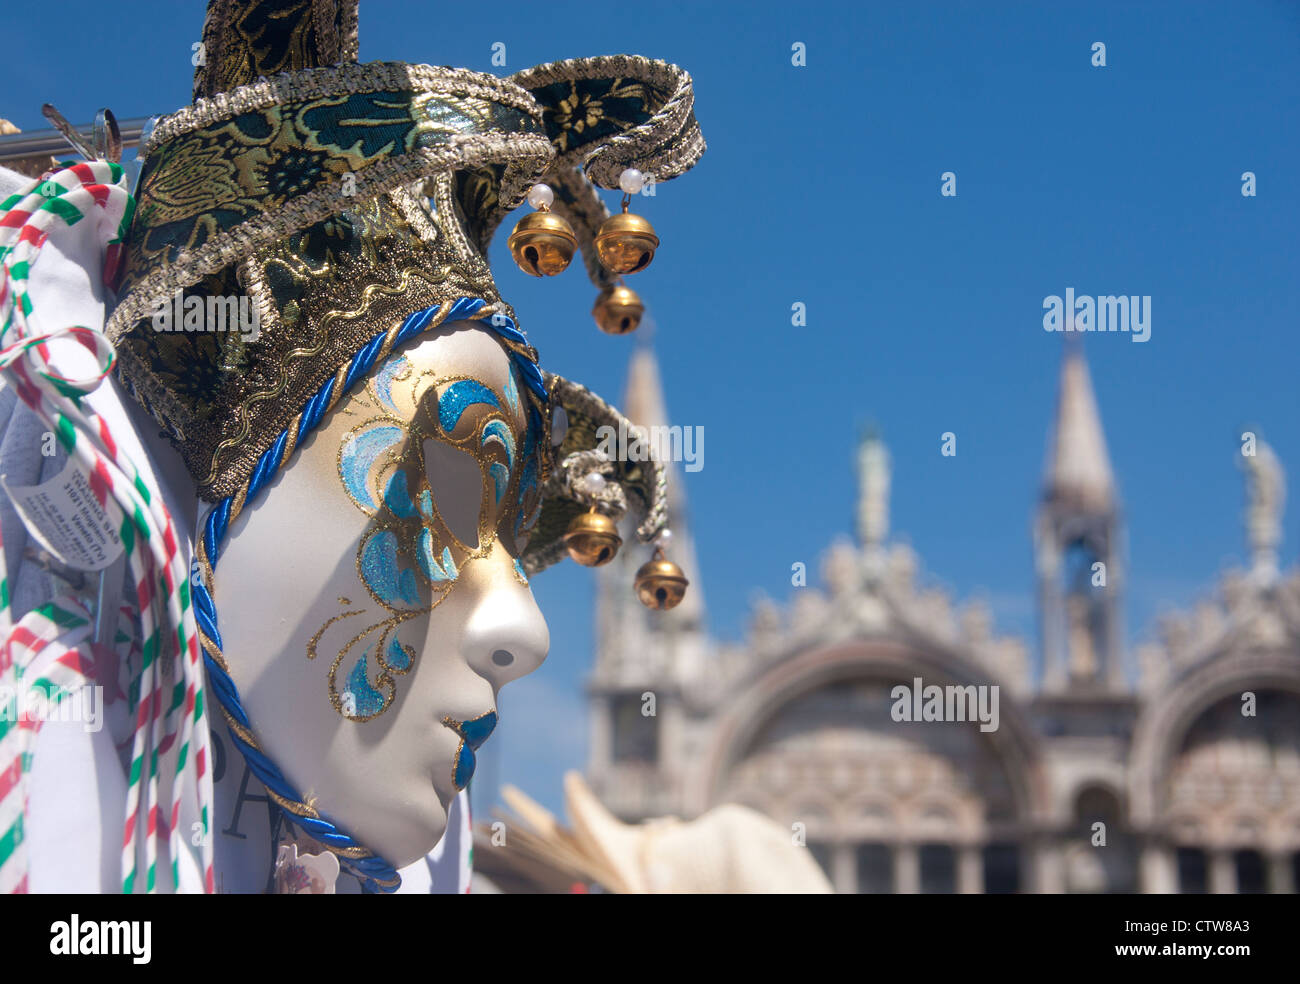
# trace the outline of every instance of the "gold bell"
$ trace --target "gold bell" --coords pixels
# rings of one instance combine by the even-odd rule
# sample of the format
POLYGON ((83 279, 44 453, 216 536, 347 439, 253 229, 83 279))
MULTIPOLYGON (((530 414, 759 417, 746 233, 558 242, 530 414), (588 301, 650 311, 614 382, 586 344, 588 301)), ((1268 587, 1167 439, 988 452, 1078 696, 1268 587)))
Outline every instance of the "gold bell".
POLYGON ((577 240, 570 226, 563 218, 548 211, 538 211, 526 215, 516 226, 508 240, 508 245, 514 259, 523 271, 535 277, 553 276, 563 272, 569 265, 577 248, 577 240))
POLYGON ((600 330, 611 335, 622 335, 636 330, 640 323, 645 307, 636 293, 622 284, 614 284, 604 289, 597 297, 592 313, 600 330))
POLYGON ((653 610, 668 610, 674 608, 682 601, 689 583, 679 566, 667 560, 661 547, 656 547, 652 559, 640 567, 635 577, 635 589, 642 604, 653 610))
POLYGON ((651 225, 644 217, 627 212, 630 196, 624 196, 623 211, 605 220, 598 230, 594 242, 600 262, 610 272, 621 275, 640 272, 649 265, 660 242, 651 225))
POLYGON ((569 525, 563 539, 567 551, 574 560, 583 566, 594 567, 604 565, 615 557, 622 542, 615 522, 609 517, 593 509, 575 517, 569 525))

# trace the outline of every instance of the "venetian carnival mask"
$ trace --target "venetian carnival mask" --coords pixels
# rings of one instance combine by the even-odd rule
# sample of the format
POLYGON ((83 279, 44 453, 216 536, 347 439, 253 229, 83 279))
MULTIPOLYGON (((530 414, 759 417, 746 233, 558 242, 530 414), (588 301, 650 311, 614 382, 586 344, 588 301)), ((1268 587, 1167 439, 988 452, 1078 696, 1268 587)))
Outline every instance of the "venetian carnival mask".
POLYGON ((537 668, 547 655, 548 629, 530 593, 520 558, 539 510, 541 442, 550 437, 541 418, 522 401, 513 368, 495 338, 472 323, 438 329, 391 356, 325 420, 263 503, 235 521, 214 595, 219 610, 239 613, 224 633, 224 653, 262 747, 297 787, 332 805, 334 817, 363 843, 383 846, 385 856, 400 867, 428 853, 440 835, 450 801, 474 774, 475 752, 495 727, 497 693, 507 683, 537 668))
MULTIPOLYGON (((116 307, 108 323, 122 385, 170 436, 205 503, 192 591, 208 679, 233 743, 290 825, 331 852, 370 889, 393 889, 397 868, 428 853, 442 833, 449 802, 471 779, 477 750, 495 728, 498 690, 545 660, 549 635, 527 578, 574 550, 565 533, 581 516, 614 522, 630 509, 642 515, 636 538, 652 544, 666 523, 664 472, 657 461, 611 461, 596 450, 599 427, 627 428, 622 415, 577 384, 545 372, 493 280, 484 256, 495 227, 527 196, 545 215, 543 232, 511 242, 528 273, 553 234, 570 235, 603 299, 596 318, 602 328, 634 329, 640 304, 617 276, 645 269, 659 239, 626 205, 647 176, 661 182, 686 172, 703 152, 687 74, 673 65, 627 56, 560 62, 502 78, 420 65, 356 63, 356 3, 311 2, 287 12, 268 0, 212 0, 204 36, 209 56, 195 76, 195 105, 157 122, 143 142, 136 218, 126 239, 116 307), (256 310, 257 332, 160 328, 152 315, 180 293, 213 309, 234 295, 256 310), (596 187, 624 190, 624 214, 611 219, 596 187), (620 290, 633 299, 612 314, 607 299, 620 290)), ((651 586, 638 592, 650 607, 670 607, 686 584, 659 554, 651 586)))

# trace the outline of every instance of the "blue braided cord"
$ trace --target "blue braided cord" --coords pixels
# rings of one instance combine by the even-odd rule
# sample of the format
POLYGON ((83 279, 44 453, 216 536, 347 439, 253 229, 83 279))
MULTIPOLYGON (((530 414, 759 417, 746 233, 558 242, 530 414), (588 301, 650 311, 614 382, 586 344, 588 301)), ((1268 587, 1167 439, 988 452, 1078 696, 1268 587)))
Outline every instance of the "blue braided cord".
POLYGON ((344 391, 350 390, 359 377, 368 372, 385 340, 383 336, 376 336, 356 354, 344 380, 344 391))
POLYGON ((335 381, 332 377, 328 382, 304 407, 297 437, 301 439, 317 425, 330 401, 335 381))
MULTIPOLYGON (((230 737, 262 784, 285 801, 301 803, 301 797, 270 758, 228 727, 230 737)), ((366 892, 393 891, 401 884, 395 868, 384 859, 374 854, 358 859, 340 857, 342 866, 361 879, 366 892)), ((215 697, 229 716, 248 732, 253 731, 233 680, 204 647, 204 658, 215 697)), ((260 457, 246 486, 245 503, 251 502, 277 473, 290 435, 287 427, 260 457)), ((234 497, 226 497, 210 511, 204 524, 203 543, 210 566, 215 567, 226 535, 234 497)), ((363 847, 326 818, 290 814, 290 820, 323 844, 340 849, 363 847)), ((329 379, 304 405, 297 429, 295 447, 320 423, 334 396, 337 375, 329 379)), ((205 584, 193 585, 192 596, 198 627, 219 651, 222 647, 215 604, 205 584)), ((378 333, 354 355, 342 384, 344 394, 368 374, 382 350, 387 332, 378 333)), ((422 332, 442 309, 440 304, 409 314, 394 337, 390 351, 422 332)), ((527 386, 544 402, 549 398, 538 366, 524 355, 509 350, 510 359, 527 386)), ((469 319, 480 313, 487 302, 481 299, 464 297, 453 302, 439 323, 469 319)), ((526 345, 526 338, 504 314, 481 321, 504 339, 526 345)))
POLYGON ((512 353, 512 358, 526 384, 544 403, 549 400, 540 369, 531 361, 512 353))
POLYGON ((209 638, 218 649, 222 649, 223 645, 217 626, 215 608, 212 599, 205 586, 201 584, 191 584, 191 596, 197 624, 202 633, 209 638))
POLYGON ((253 498, 270 480, 278 470, 278 463, 282 457, 289 437, 287 429, 281 433, 268 451, 262 455, 249 481, 248 487, 247 498, 253 498))
POLYGON ((217 505, 208 516, 205 523, 204 540, 204 546, 210 563, 215 563, 218 556, 220 545, 224 538, 226 530, 226 524, 232 500, 227 498, 217 505))

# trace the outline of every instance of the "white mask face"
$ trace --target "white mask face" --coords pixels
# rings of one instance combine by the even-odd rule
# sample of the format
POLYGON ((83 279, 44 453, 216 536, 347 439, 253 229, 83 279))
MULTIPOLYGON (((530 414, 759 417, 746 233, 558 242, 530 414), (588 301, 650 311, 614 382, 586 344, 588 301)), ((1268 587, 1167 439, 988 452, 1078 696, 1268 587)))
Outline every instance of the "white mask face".
POLYGON ((360 842, 400 868, 428 854, 442 835, 450 801, 473 773, 474 750, 494 727, 499 687, 538 668, 548 652, 549 633, 517 561, 540 501, 537 452, 546 424, 531 411, 508 356, 489 331, 474 323, 453 323, 416 341, 377 364, 366 384, 342 399, 253 506, 237 517, 216 569, 214 594, 227 663, 262 748, 300 793, 360 842))

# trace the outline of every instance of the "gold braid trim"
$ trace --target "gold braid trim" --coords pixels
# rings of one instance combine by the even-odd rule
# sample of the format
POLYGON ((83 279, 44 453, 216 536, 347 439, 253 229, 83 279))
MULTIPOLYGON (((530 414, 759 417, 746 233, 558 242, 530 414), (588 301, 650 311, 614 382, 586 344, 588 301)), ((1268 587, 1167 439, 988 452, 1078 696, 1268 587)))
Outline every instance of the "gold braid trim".
MULTIPOLYGON (((296 198, 271 213, 247 220, 197 248, 183 253, 173 262, 146 275, 112 314, 105 332, 114 343, 154 309, 157 300, 247 257, 258 246, 274 242, 337 213, 341 197, 338 185, 330 184, 296 198)), ((506 163, 514 178, 507 182, 523 186, 545 170, 554 152, 549 140, 541 134, 488 134, 458 136, 445 146, 423 148, 367 167, 356 175, 355 191, 358 198, 372 197, 433 172, 490 163, 506 163)))
POLYGON ((685 173, 698 161, 706 147, 693 111, 694 96, 691 76, 684 69, 660 60, 631 55, 616 55, 565 60, 541 65, 513 74, 509 80, 533 93, 554 83, 596 79, 633 79, 646 83, 665 96, 665 100, 647 121, 613 136, 597 147, 581 144, 558 156, 558 163, 581 167, 595 184, 608 190, 617 190, 619 176, 625 167, 636 166, 659 181, 665 181, 685 173))
POLYGON ((389 89, 486 99, 528 113, 540 127, 542 122, 541 109, 526 89, 506 79, 465 69, 443 68, 394 62, 375 62, 362 65, 348 64, 332 67, 304 69, 241 86, 208 98, 200 97, 192 104, 160 119, 141 152, 145 157, 166 141, 199 128, 227 120, 246 112, 297 101, 349 94, 377 89, 389 89))
MULTIPOLYGON (((255 404, 276 399, 283 393, 290 369, 287 364, 290 359, 314 357, 322 352, 330 340, 330 326, 339 320, 354 320, 367 314, 374 296, 381 294, 392 298, 408 291, 413 270, 404 270, 400 284, 391 286, 376 282, 365 287, 357 306, 349 311, 332 311, 321 320, 318 327, 319 339, 315 345, 297 347, 284 354, 283 360, 278 366, 279 377, 276 384, 253 394, 238 406, 239 429, 235 434, 219 443, 212 454, 210 471, 199 484, 206 486, 214 482, 223 465, 221 460, 225 452, 244 443, 251 430, 250 410, 255 404)), ((296 426, 302 415, 298 415, 289 426, 291 447, 296 438, 296 426)), ((336 392, 346 374, 350 360, 336 374, 336 392)), ((415 275, 435 284, 433 278, 414 271, 415 275)), ((389 333, 394 334, 401 326, 400 321, 389 333)), ((238 495, 244 495, 245 484, 238 495)))

